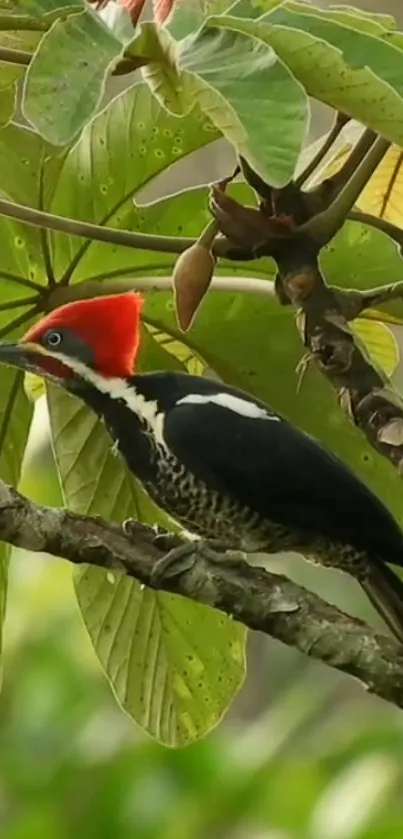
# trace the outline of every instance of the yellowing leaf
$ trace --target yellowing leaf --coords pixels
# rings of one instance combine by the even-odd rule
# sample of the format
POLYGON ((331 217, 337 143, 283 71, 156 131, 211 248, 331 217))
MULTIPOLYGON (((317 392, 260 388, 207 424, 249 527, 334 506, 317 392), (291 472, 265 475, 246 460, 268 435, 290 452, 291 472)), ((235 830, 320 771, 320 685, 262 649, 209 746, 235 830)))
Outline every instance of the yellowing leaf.
MULTIPOLYGON (((378 217, 383 218, 398 226, 403 228, 403 150, 397 146, 391 146, 378 166, 357 200, 356 207, 363 212, 369 213, 378 217)), ((352 145, 347 143, 338 149, 338 150, 320 174, 321 180, 333 176, 341 168, 351 151, 352 145)))
POLYGON ((145 323, 145 327, 156 342, 167 352, 173 356, 184 365, 189 373, 193 375, 203 375, 207 366, 201 358, 183 342, 174 338, 167 333, 157 328, 149 323, 145 323))
POLYGON ((31 372, 26 372, 24 378, 24 389, 28 398, 33 402, 37 401, 39 398, 45 394, 45 384, 43 378, 31 372))
POLYGON ((385 219, 398 226, 403 227, 403 150, 396 145, 389 149, 384 158, 377 168, 361 194, 357 203, 359 209, 385 219))
POLYGON ((399 362, 399 347, 394 335, 390 329, 383 323, 363 318, 357 318, 351 325, 352 330, 362 341, 372 361, 390 377, 395 371, 399 362))

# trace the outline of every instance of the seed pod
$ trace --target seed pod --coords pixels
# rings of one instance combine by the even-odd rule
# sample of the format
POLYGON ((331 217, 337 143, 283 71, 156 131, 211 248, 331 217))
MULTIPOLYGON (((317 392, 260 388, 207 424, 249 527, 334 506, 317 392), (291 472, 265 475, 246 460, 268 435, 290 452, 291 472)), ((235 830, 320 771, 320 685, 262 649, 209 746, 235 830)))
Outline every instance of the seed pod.
POLYGON ((174 291, 175 305, 178 324, 183 331, 187 331, 190 327, 197 311, 210 285, 215 266, 215 259, 210 249, 203 244, 199 240, 180 255, 175 265, 172 276, 172 282, 174 291))

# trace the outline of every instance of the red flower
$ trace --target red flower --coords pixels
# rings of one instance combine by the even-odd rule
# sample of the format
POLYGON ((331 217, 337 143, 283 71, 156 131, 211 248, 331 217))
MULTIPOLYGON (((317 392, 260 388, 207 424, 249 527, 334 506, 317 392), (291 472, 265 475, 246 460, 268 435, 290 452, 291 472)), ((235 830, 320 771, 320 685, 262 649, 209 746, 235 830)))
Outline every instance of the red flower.
POLYGON ((154 0, 153 6, 154 10, 154 18, 156 23, 161 25, 168 17, 173 9, 174 5, 177 0, 154 0))
MULTIPOLYGON (((154 19, 156 23, 160 25, 163 24, 170 14, 175 4, 176 0, 154 0, 153 5, 154 19)), ((133 23, 136 23, 142 11, 145 4, 145 0, 118 0, 119 4, 120 5, 128 9, 133 23)))

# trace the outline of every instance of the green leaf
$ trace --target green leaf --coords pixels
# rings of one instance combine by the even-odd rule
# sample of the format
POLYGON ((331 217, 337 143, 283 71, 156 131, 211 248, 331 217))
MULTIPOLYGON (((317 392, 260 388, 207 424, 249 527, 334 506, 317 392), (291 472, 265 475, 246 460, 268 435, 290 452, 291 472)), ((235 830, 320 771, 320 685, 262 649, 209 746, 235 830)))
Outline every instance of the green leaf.
POLYGON ((286 2, 270 13, 256 21, 241 19, 231 16, 209 18, 208 25, 239 31, 259 38, 274 49, 279 57, 304 87, 309 95, 340 110, 382 134, 388 139, 399 144, 403 144, 403 99, 402 50, 383 39, 349 27, 326 17, 325 12, 298 4, 299 11, 294 11, 296 4, 286 2), (381 101, 383 107, 373 107, 381 101))
MULTIPOLYGON (((208 188, 197 190, 187 190, 179 194, 145 206, 135 206, 132 201, 112 215, 108 223, 116 226, 135 230, 141 233, 149 233, 173 236, 197 236, 211 218, 208 209, 208 188)), ((74 281, 98 278, 119 280, 127 275, 135 283, 135 275, 145 278, 170 274, 178 255, 124 248, 108 247, 101 243, 93 242, 82 258, 74 275, 74 281)), ((216 273, 247 276, 266 277, 275 271, 274 263, 267 259, 248 262, 231 262, 223 259, 218 263, 216 273)), ((228 193, 239 200, 250 204, 255 200, 252 190, 243 183, 229 186, 228 193)))
MULTIPOLYGON (((40 183, 40 173, 44 159, 48 158, 45 195, 51 196, 57 172, 57 156, 61 152, 48 144, 30 129, 23 128, 11 123, 0 131, 0 160, 2 197, 12 201, 33 207, 39 207, 40 183)), ((45 284, 47 279, 43 251, 43 242, 40 230, 13 219, 0 216, 0 236, 2 244, 0 251, 0 266, 1 300, 9 302, 21 299, 21 309, 13 311, 13 316, 17 317, 30 309, 31 303, 24 305, 24 300, 32 298, 35 291, 28 283, 45 284)), ((8 312, 4 320, 0 308, 0 336, 2 323, 7 323, 10 317, 8 312)))
POLYGON ((187 0, 187 3, 180 2, 175 4, 165 27, 172 37, 178 41, 197 29, 205 21, 206 13, 215 14, 221 14, 220 6, 226 6, 230 5, 228 0, 218 0, 218 8, 215 8, 217 3, 213 1, 214 11, 206 11, 205 7, 209 5, 201 0, 187 0))
POLYGON ((74 10, 82 9, 82 3, 72 3, 71 0, 23 0, 23 2, 15 1, 17 2, 9 4, 14 8, 16 12, 13 16, 17 27, 20 18, 22 9, 24 13, 24 19, 26 15, 35 20, 51 19, 63 15, 63 17, 74 10))
POLYGON ((186 369, 189 374, 199 376, 203 375, 207 367, 206 363, 188 346, 184 342, 173 337, 167 333, 150 324, 145 324, 147 330, 150 334, 155 342, 161 346, 164 350, 178 360, 186 369))
POLYGON ((27 71, 23 103, 24 116, 46 140, 56 145, 62 145, 71 142, 96 110, 101 100, 105 79, 119 57, 123 54, 125 41, 119 39, 106 27, 101 18, 89 9, 78 14, 70 16, 65 20, 57 20, 43 37, 27 71))
POLYGON ((197 33, 188 37, 180 44, 178 64, 181 70, 186 71, 185 81, 187 96, 197 101, 204 112, 236 149, 265 180, 276 186, 282 186, 291 179, 306 135, 309 114, 307 97, 302 87, 272 50, 256 39, 247 37, 238 32, 205 27, 197 33))
MULTIPOLYGON (((141 588, 135 581, 91 567, 87 567, 74 576, 78 601, 91 640, 119 701, 128 713, 156 739, 168 746, 185 745, 201 737, 218 723, 243 681, 245 669, 244 657, 245 629, 218 612, 178 597, 141 588)), ((132 516, 141 520, 170 526, 168 519, 155 506, 113 451, 105 428, 86 407, 60 389, 48 387, 48 396, 54 448, 66 502, 71 509, 120 521, 132 516)), ((140 369, 183 369, 176 355, 163 349, 153 338, 153 330, 145 329, 143 337, 140 369)))
POLYGON ((185 98, 183 91, 183 84, 177 66, 176 56, 177 50, 177 43, 166 30, 151 23, 144 23, 137 30, 133 39, 126 49, 126 55, 152 59, 142 67, 142 76, 147 82, 151 91, 161 104, 165 108, 171 113, 182 116, 191 110, 193 103, 185 98))
POLYGON ((24 68, 16 64, 0 62, 0 126, 2 127, 8 124, 14 113, 16 102, 16 97, 17 83, 24 71, 24 68))
MULTIPOLYGON (((321 263, 328 282, 333 285, 348 288, 355 288, 359 290, 370 290, 391 283, 402 282, 401 258, 395 244, 386 234, 362 224, 350 221, 346 223, 331 243, 323 252, 321 258, 321 263)), ((377 305, 377 320, 382 319, 403 322, 403 301, 399 299, 377 305)), ((371 313, 365 312, 366 317, 372 317, 371 313)))
POLYGON ((282 186, 291 179, 305 138, 309 114, 307 98, 305 92, 272 50, 256 39, 234 32, 205 27, 178 43, 167 32, 149 23, 140 27, 128 49, 129 54, 138 57, 151 57, 152 61, 142 69, 143 76, 163 106, 172 113, 182 115, 191 110, 196 102, 216 127, 265 179, 277 186, 282 186))
MULTIPOLYGON (((184 121, 167 113, 152 95, 146 85, 139 84, 118 96, 86 127, 78 141, 67 155, 50 208, 51 212, 117 228, 126 227, 127 221, 126 214, 131 212, 133 196, 153 180, 160 172, 216 139, 218 134, 211 124, 197 108, 184 121)), ((120 248, 92 243, 62 234, 51 233, 54 273, 60 277, 71 265, 75 265, 74 280, 89 277, 93 272, 99 274, 106 263, 118 269, 120 260, 127 263, 128 259, 135 263, 140 253, 143 264, 153 263, 154 256, 167 260, 165 255, 132 251, 127 248, 120 248), (97 255, 95 271, 91 254, 93 250, 97 255)))
POLYGON ((359 339, 364 345, 368 353, 373 364, 385 372, 389 378, 394 374, 399 363, 400 358, 399 345, 394 335, 386 325, 380 322, 363 318, 357 318, 351 325, 352 330, 359 339))

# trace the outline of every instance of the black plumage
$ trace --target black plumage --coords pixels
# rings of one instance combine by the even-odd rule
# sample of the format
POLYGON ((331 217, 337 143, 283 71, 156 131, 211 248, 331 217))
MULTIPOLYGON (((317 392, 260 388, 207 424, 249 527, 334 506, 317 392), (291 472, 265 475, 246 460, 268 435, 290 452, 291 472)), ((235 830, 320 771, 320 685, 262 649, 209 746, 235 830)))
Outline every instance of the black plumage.
POLYGON ((272 552, 294 550, 321 564, 339 568, 355 576, 399 638, 403 639, 403 583, 385 563, 403 565, 403 534, 393 517, 377 497, 339 460, 313 439, 276 414, 263 403, 236 389, 208 379, 182 374, 165 372, 133 377, 125 380, 132 404, 115 394, 101 393, 94 384, 77 378, 72 387, 104 420, 128 466, 138 477, 157 504, 187 528, 206 538, 236 536, 245 549, 272 552), (133 412, 133 405, 138 405, 139 414, 133 412), (148 408, 154 404, 154 415, 148 408))

